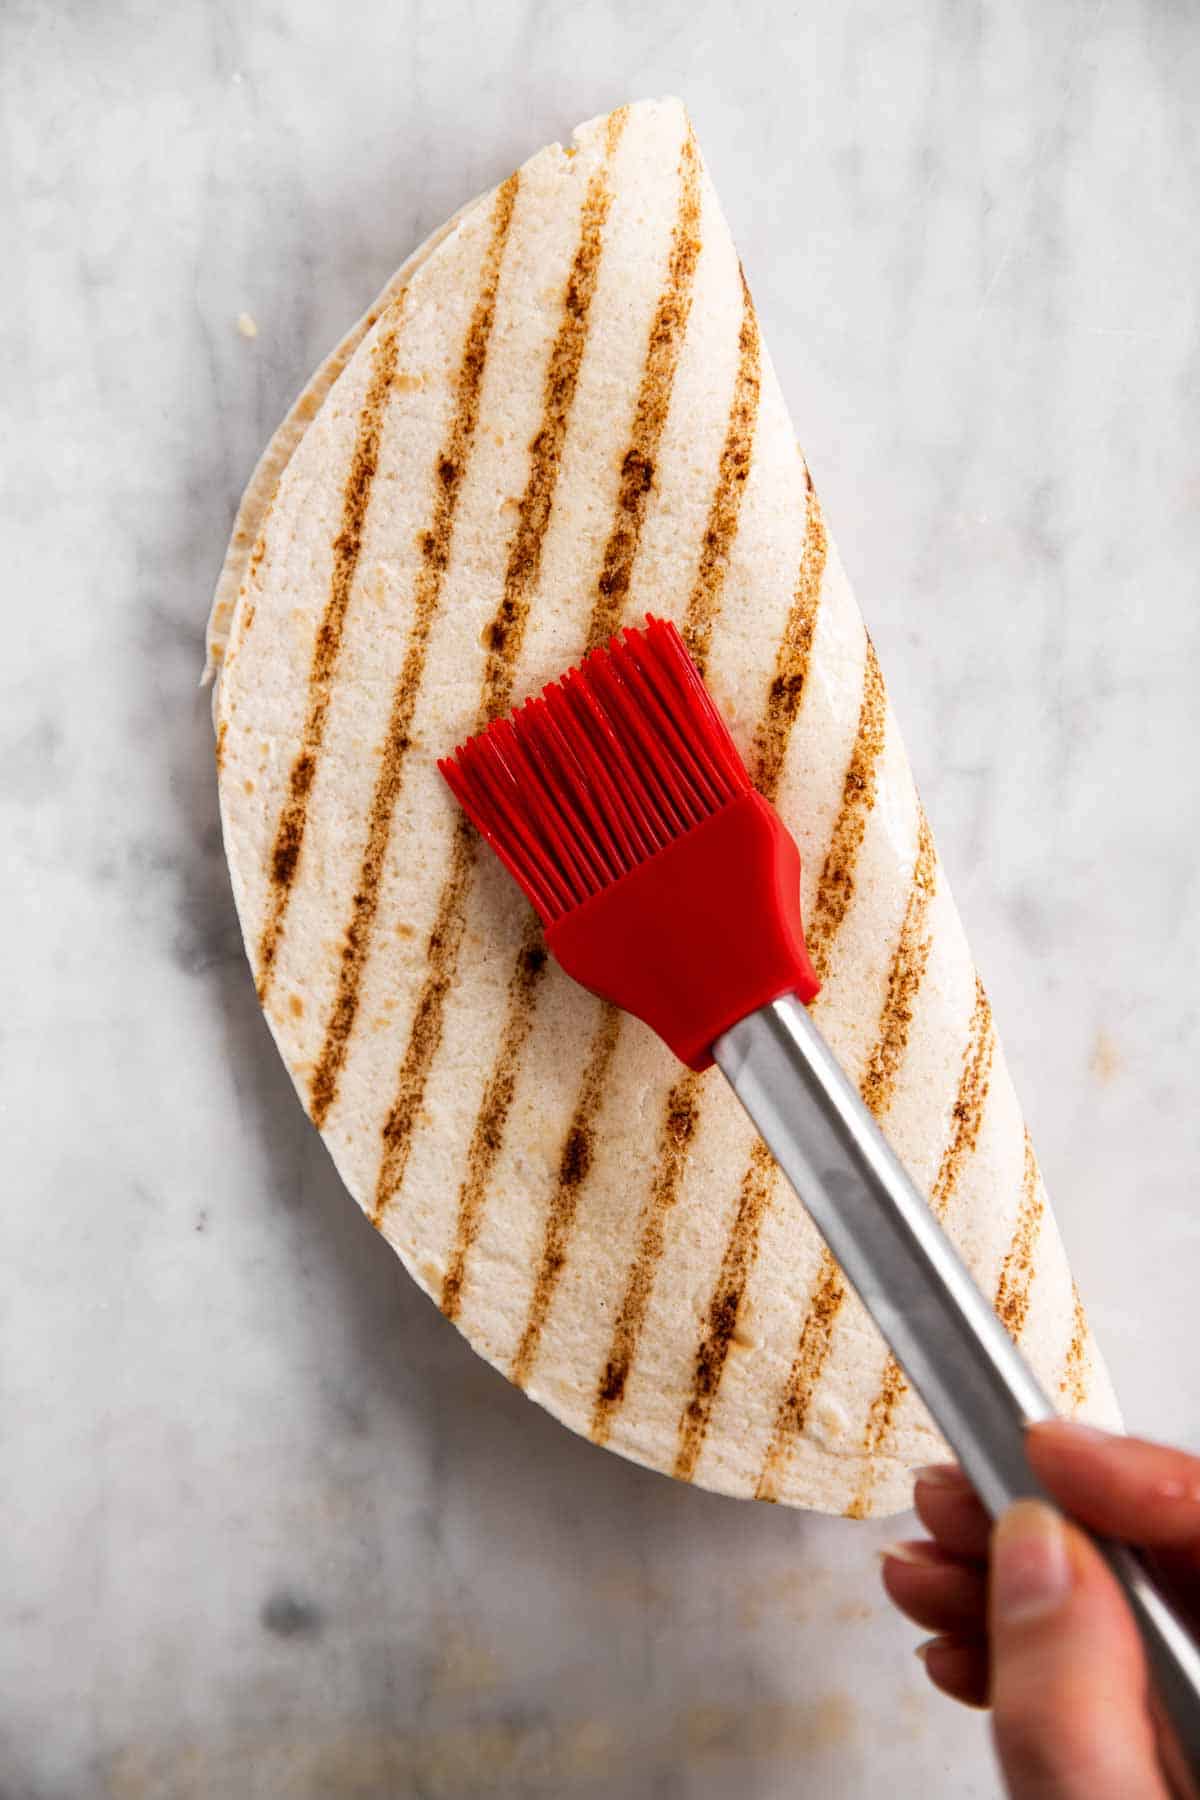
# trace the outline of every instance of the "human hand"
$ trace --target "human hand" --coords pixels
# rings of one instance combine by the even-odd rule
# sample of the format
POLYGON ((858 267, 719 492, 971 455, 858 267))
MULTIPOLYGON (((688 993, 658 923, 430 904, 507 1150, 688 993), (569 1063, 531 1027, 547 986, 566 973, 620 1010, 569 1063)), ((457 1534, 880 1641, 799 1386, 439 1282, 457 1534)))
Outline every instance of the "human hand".
MULTIPOLYGON (((1161 1800, 1196 1795, 1156 1707, 1136 1626, 1112 1574, 1089 1539, 1043 1502, 1022 1501, 993 1527, 961 1470, 946 1464, 918 1472, 915 1509, 933 1539, 896 1545, 883 1553, 885 1589, 900 1612, 936 1635, 919 1649, 931 1682, 948 1695, 973 1706, 992 1706, 995 1745, 1013 1800, 1161 1800)), ((1178 1450, 1102 1433, 1071 1422, 1053 1421, 1029 1429, 1029 1463, 1066 1513, 1094 1531, 1150 1550, 1171 1591, 1200 1624, 1200 1459, 1178 1450)))

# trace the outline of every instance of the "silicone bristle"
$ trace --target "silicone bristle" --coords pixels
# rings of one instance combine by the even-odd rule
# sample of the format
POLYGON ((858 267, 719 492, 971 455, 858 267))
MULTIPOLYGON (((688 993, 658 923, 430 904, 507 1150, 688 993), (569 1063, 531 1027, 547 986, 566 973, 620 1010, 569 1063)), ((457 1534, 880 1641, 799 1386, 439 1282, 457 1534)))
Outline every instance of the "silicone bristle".
POLYGON ((662 850, 751 786, 743 762, 674 625, 648 616, 645 629, 628 628, 507 718, 496 721, 438 765, 467 814, 516 879, 548 925, 662 850))

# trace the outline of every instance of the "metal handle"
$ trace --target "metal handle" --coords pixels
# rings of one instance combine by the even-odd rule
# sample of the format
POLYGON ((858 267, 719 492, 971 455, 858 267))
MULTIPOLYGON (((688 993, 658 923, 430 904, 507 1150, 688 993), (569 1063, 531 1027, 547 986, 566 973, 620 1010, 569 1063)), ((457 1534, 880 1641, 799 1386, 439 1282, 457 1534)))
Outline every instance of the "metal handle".
MULTIPOLYGON (((1054 1408, 797 998, 791 995, 759 1010, 728 1030, 712 1048, 717 1062, 962 1465, 991 1517, 1020 1497, 1047 1497, 1024 1454, 1026 1425, 1054 1416, 1054 1408)), ((1101 1544, 1137 1619, 1162 1699, 1190 1767, 1200 1773, 1200 1647, 1134 1552, 1124 1545, 1101 1544)))

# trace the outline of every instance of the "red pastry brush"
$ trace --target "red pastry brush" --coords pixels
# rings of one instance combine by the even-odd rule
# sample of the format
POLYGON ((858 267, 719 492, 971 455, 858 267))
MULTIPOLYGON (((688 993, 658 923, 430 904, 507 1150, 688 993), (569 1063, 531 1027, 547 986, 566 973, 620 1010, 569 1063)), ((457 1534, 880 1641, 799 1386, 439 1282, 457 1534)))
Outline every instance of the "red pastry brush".
POLYGON ((583 985, 641 1018, 694 1070, 712 1066, 714 1042, 725 1030, 771 1000, 794 992, 806 1003, 820 990, 804 944, 799 913, 800 858, 794 842, 774 809, 754 791, 735 745, 673 625, 652 619, 644 633, 632 629, 533 699, 438 764, 458 800, 530 898, 544 923, 548 946, 563 968, 583 985))
MULTIPOLYGON (((537 908, 553 955, 582 985, 649 1023, 681 1060, 698 1070, 717 1062, 993 1515, 1018 1498, 1043 1493, 1025 1458, 1025 1425, 1054 1415, 1050 1402, 828 1049, 805 1008, 820 989, 805 949, 800 917, 798 849, 777 814, 754 790, 732 739, 673 625, 649 618, 645 631, 630 629, 438 764, 459 802, 537 908)), ((1124 1546, 1105 1546, 1142 1629, 1180 1739, 1200 1768, 1200 1652, 1146 1571, 1124 1546)))

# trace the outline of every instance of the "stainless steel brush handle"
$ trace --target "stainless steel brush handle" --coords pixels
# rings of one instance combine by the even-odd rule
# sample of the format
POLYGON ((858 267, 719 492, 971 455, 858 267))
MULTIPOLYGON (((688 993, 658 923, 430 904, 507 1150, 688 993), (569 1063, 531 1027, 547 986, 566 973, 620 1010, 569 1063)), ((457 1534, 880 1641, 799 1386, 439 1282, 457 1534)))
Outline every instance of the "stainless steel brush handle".
MULTIPOLYGON (((953 1450, 993 1518, 1019 1497, 1047 1497, 1025 1457, 1025 1427, 1055 1410, 798 999, 787 996, 751 1014, 717 1040, 712 1054, 953 1450)), ((1126 1546, 1104 1543, 1103 1549, 1138 1620, 1160 1693, 1191 1767, 1200 1772, 1200 1648, 1137 1557, 1126 1546)))

